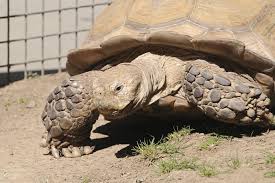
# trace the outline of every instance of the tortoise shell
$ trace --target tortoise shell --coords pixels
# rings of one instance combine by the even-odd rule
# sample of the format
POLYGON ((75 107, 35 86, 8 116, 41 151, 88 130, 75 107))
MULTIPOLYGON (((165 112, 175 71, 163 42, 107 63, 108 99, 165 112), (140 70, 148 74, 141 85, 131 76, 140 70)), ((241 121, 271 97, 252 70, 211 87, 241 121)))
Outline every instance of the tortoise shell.
POLYGON ((73 50, 68 54, 67 71, 72 75, 78 74, 91 69, 93 65, 97 64, 105 59, 116 55, 124 51, 140 46, 153 44, 171 46, 179 48, 191 50, 201 53, 224 57, 243 66, 268 75, 274 78, 275 58, 275 0, 186 0, 115 0, 112 4, 105 9, 98 17, 85 42, 79 49, 73 50))

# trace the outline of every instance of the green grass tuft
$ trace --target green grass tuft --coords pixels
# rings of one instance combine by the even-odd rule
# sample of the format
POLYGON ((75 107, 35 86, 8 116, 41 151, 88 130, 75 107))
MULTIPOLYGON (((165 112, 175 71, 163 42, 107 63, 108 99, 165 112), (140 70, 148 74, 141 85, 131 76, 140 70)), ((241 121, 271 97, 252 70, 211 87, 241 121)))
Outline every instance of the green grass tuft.
POLYGON ((241 161, 240 161, 238 156, 234 157, 233 157, 227 162, 229 163, 227 163, 230 168, 234 169, 238 169, 241 165, 241 161))
POLYGON ((171 159, 167 160, 162 160, 158 165, 159 170, 160 168, 161 173, 169 173, 174 170, 196 170, 198 166, 195 160, 180 160, 171 159))
POLYGON ((200 165, 198 169, 200 175, 203 176, 209 177, 214 176, 218 173, 217 172, 216 169, 212 166, 204 164, 202 165, 200 165))
POLYGON ((212 148, 213 147, 218 146, 221 142, 223 140, 227 138, 228 137, 218 135, 216 134, 211 134, 213 135, 209 136, 204 140, 203 141, 199 146, 199 149, 202 150, 208 150, 212 148))
POLYGON ((271 172, 267 172, 263 175, 267 178, 274 178, 275 176, 275 171, 269 171, 271 172))
POLYGON ((268 153, 266 156, 266 164, 274 164, 275 162, 275 154, 271 153, 268 153))
POLYGON ((184 127, 179 130, 178 128, 174 129, 174 132, 169 134, 168 135, 165 139, 165 140, 170 141, 179 141, 184 137, 190 135, 191 133, 194 129, 191 129, 189 125, 188 127, 184 127))
POLYGON ((158 146, 159 142, 155 142, 155 138, 154 138, 151 140, 147 141, 145 140, 138 143, 137 142, 137 146, 134 147, 133 150, 135 152, 138 154, 139 154, 145 159, 149 159, 147 160, 153 161, 157 159, 159 154, 158 150, 158 146))

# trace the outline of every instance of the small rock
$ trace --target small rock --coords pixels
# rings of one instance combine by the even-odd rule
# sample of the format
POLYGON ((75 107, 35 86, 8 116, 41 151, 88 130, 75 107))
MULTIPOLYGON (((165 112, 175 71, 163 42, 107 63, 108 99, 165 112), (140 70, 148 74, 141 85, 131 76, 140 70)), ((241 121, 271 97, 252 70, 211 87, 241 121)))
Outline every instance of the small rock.
POLYGON ((262 93, 259 98, 258 100, 260 100, 264 101, 266 99, 266 95, 262 93))
POLYGON ((230 80, 227 79, 221 76, 216 75, 214 78, 215 81, 221 85, 226 86, 230 86, 231 84, 230 80))
POLYGON ((209 71, 205 70, 201 72, 201 74, 206 80, 210 80, 213 79, 213 76, 209 71))
POLYGON ((186 80, 191 83, 195 81, 195 77, 191 74, 188 73, 186 76, 186 80))
POLYGON ((56 119, 57 115, 58 112, 52 107, 51 106, 49 112, 48 110, 48 115, 51 120, 52 120, 56 119))
POLYGON ((62 92, 58 93, 55 97, 56 102, 57 101, 61 99, 65 99, 65 97, 66 97, 64 92, 62 92))
POLYGON ((61 84, 61 86, 65 87, 71 85, 71 81, 68 79, 64 80, 63 80, 61 84))
POLYGON ((228 106, 229 104, 229 100, 225 99, 222 99, 219 104, 219 107, 222 109, 228 106))
POLYGON ((53 93, 50 93, 50 94, 47 99, 48 102, 50 103, 55 97, 53 93))
POLYGON ((238 92, 247 94, 250 93, 250 90, 248 86, 241 84, 239 84, 235 86, 236 91, 238 92))
POLYGON ((258 107, 264 107, 265 105, 263 101, 259 101, 257 104, 258 107))
POLYGON ((66 108, 66 104, 65 100, 59 100, 57 103, 56 101, 55 108, 57 111, 64 111, 66 108))
POLYGON ((252 109, 248 109, 247 114, 248 117, 253 118, 254 118, 256 114, 254 110, 252 109))
POLYGON ((213 83, 209 81, 205 81, 204 86, 208 89, 213 89, 214 88, 213 83))
POLYGON ((53 126, 50 130, 51 137, 57 137, 61 135, 62 133, 62 131, 60 127, 58 126, 53 126))
POLYGON ((263 93, 262 92, 261 90, 257 88, 256 90, 255 88, 255 96, 258 96, 263 93))
POLYGON ((67 118, 61 118, 59 122, 59 124, 61 128, 66 130, 71 128, 72 124, 72 121, 67 118))
POLYGON ((246 116, 243 118, 239 120, 244 123, 248 123, 252 122, 252 119, 246 116))
POLYGON ((219 102, 221 98, 221 94, 219 90, 215 89, 214 89, 210 91, 209 96, 210 100, 213 102, 219 102))
POLYGON ((191 92, 192 91, 192 87, 191 83, 190 83, 187 81, 184 82, 186 90, 191 92))
POLYGON ((71 97, 72 96, 76 93, 76 89, 71 87, 67 87, 65 90, 65 94, 67 97, 71 97))
POLYGON ((204 90, 200 87, 196 87, 194 90, 193 94, 195 98, 199 98, 203 96, 203 94, 204 90))
POLYGON ((205 83, 205 79, 202 77, 198 77, 195 81, 197 84, 202 85, 205 83))
POLYGON ((66 105, 69 110, 72 110, 74 108, 74 104, 72 103, 70 99, 67 99, 66 101, 66 105))
POLYGON ((236 114, 231 110, 227 108, 226 108, 219 110, 218 115, 219 116, 224 119, 234 119, 236 116, 236 114))
POLYGON ((82 97, 78 95, 74 95, 71 99, 72 102, 74 103, 78 103, 82 101, 82 97))
POLYGON ((225 96, 225 98, 230 99, 234 97, 235 97, 235 93, 231 92, 233 93, 227 93, 225 96))
POLYGON ((272 101, 268 98, 266 98, 264 102, 264 105, 269 106, 271 102, 272 101))
POLYGON ((54 91, 55 94, 57 94, 63 89, 59 86, 55 88, 54 91))
POLYGON ((205 111, 206 115, 213 117, 215 117, 216 113, 216 109, 215 111, 214 107, 208 106, 205 108, 205 111))
POLYGON ((190 70, 189 69, 189 73, 191 73, 191 74, 196 76, 200 74, 200 72, 197 68, 196 66, 192 66, 190 70))
POLYGON ((32 100, 27 103, 26 108, 34 108, 36 105, 35 101, 32 100))
POLYGON ((230 100, 228 107, 233 110, 236 111, 240 112, 244 111, 246 107, 245 103, 242 99, 238 98, 234 98, 230 100))

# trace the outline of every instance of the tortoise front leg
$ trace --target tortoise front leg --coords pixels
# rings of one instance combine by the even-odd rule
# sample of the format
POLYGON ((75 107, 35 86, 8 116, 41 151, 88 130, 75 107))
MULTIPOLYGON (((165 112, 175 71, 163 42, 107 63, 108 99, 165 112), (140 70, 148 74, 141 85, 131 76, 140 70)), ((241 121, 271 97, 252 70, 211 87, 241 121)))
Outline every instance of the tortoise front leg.
POLYGON ((99 115, 93 103, 91 93, 92 80, 95 76, 97 72, 93 71, 89 73, 85 73, 74 78, 64 80, 60 86, 56 87, 52 93, 48 96, 46 105, 42 114, 42 119, 48 135, 42 137, 42 146, 48 148, 50 152, 55 158, 59 158, 60 156, 69 157, 78 157, 83 155, 92 153, 94 148, 90 139, 90 134, 92 127, 99 115))
POLYGON ((244 74, 233 72, 229 72, 215 64, 207 61, 200 60, 196 60, 187 64, 183 84, 183 88, 190 103, 194 104, 203 112, 208 116, 215 119, 226 122, 238 124, 257 124, 263 126, 270 126, 273 122, 273 115, 270 111, 270 98, 263 91, 262 87, 252 78, 244 74))

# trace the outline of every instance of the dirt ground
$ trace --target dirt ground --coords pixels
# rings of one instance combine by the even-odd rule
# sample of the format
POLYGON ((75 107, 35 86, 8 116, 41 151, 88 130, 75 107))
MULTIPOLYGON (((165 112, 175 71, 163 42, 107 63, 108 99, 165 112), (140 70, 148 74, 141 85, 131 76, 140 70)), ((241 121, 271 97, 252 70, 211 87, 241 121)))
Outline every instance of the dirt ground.
POLYGON ((49 155, 43 155, 44 150, 39 146, 41 134, 44 130, 40 117, 47 96, 52 89, 68 75, 61 73, 20 81, 0 89, 0 182, 38 182, 44 183, 48 182, 101 183, 139 183, 194 182, 217 182, 244 183, 275 182, 275 178, 273 174, 275 170, 275 131, 264 130, 253 127, 238 127, 230 125, 225 125, 210 121, 195 122, 180 120, 171 120, 167 121, 154 119, 133 119, 109 122, 101 119, 96 124, 91 135, 96 145, 96 149, 93 154, 73 159, 60 158, 56 159, 49 155), (182 141, 182 146, 187 145, 181 151, 182 157, 197 158, 202 162, 210 164, 217 169, 217 173, 210 177, 204 176, 194 170, 175 170, 168 173, 161 173, 156 162, 145 160, 142 155, 135 155, 132 150, 138 141, 154 136, 157 139, 167 136, 176 126, 180 128, 189 124, 195 130, 182 141), (213 132, 232 137, 208 149, 201 149, 197 147, 213 132), (228 164, 234 158, 236 165, 232 167, 228 164))

